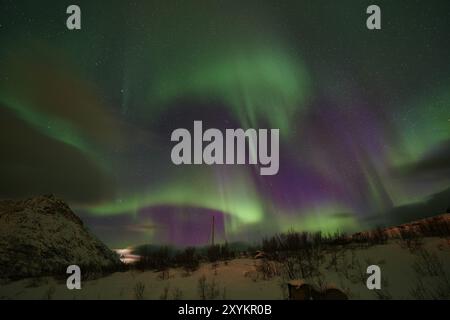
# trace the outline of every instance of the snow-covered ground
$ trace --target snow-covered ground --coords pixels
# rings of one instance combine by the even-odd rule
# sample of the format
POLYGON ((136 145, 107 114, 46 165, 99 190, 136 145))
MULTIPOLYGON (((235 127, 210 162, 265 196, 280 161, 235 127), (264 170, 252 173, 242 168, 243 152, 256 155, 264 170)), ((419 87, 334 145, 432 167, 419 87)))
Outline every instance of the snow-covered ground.
MULTIPOLYGON (((7 299, 201 299, 203 294, 206 298, 225 299, 285 299, 287 295, 285 277, 279 275, 266 279, 256 269, 261 260, 246 258, 222 262, 215 265, 208 263, 202 264, 196 272, 188 273, 181 269, 171 269, 167 272, 135 271, 118 272, 99 279, 82 282, 82 290, 68 290, 64 281, 57 281, 51 278, 27 279, 0 285, 0 298, 7 299)), ((335 285, 348 293, 351 299, 377 299, 381 298, 408 299, 418 298, 422 294, 426 296, 447 289, 445 279, 450 280, 450 239, 429 238, 419 247, 433 256, 433 264, 438 261, 446 275, 420 275, 420 267, 433 267, 423 260, 417 252, 413 252, 399 241, 392 241, 388 244, 362 248, 347 248, 340 251, 338 264, 330 267, 333 253, 326 252, 324 262, 320 265, 321 280, 335 285), (382 290, 377 292, 368 290, 362 278, 368 264, 376 264, 380 266, 382 274, 382 290)))

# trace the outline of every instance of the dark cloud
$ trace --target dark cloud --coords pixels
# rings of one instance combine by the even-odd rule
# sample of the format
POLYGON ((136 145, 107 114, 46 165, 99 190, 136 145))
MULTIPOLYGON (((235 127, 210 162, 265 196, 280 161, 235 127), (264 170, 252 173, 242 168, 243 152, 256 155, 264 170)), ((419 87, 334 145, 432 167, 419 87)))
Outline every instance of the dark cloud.
POLYGON ((424 156, 420 161, 410 167, 409 170, 412 173, 423 175, 440 175, 445 173, 448 178, 450 175, 450 140, 446 140, 448 141, 443 142, 424 156))
POLYGON ((433 216, 446 213, 450 207, 450 188, 447 189, 429 196, 425 201, 406 205, 393 208, 390 212, 388 216, 392 225, 404 223, 419 219, 433 216))
POLYGON ((351 213, 347 213, 343 212, 341 213, 337 213, 330 215, 333 217, 339 219, 351 219, 355 216, 351 213))
POLYGON ((140 232, 144 232, 156 230, 158 227, 158 226, 154 224, 150 224, 142 223, 144 224, 128 225, 127 228, 128 230, 140 232))
POLYGON ((393 169, 393 174, 404 179, 409 181, 418 180, 424 180, 424 179, 437 181, 450 180, 450 140, 446 140, 435 146, 425 153, 418 161, 393 169))

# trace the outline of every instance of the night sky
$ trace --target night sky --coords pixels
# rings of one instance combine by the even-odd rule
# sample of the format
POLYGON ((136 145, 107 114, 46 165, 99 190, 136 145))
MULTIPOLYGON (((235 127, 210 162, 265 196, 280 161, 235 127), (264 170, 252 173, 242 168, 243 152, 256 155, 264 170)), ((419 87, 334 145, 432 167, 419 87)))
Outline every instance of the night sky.
POLYGON ((271 233, 290 230, 355 231, 444 213, 450 204, 450 1, 161 1, 46 1, 0 0, 0 198, 20 198, 51 193, 65 200, 97 236, 113 247, 150 243, 181 245, 204 244, 210 241, 211 216, 215 215, 217 239, 253 241, 271 233), (202 120, 204 128, 280 128, 280 169, 276 176, 261 176, 255 165, 175 166, 171 161, 171 132, 177 128, 193 129, 193 120, 202 120), (70 32, 66 27, 66 7, 78 3, 82 12, 82 30, 70 32), (372 4, 380 5, 382 12, 382 29, 373 31, 366 29, 366 8, 372 4))

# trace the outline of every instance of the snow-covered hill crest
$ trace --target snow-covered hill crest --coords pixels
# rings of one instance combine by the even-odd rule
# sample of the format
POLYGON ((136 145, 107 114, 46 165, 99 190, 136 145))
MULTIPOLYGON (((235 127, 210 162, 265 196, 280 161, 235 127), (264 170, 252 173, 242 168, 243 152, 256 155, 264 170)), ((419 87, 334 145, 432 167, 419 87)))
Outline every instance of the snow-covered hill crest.
POLYGON ((24 200, 0 200, 0 278, 20 278, 34 276, 62 274, 68 265, 75 264, 90 271, 100 272, 114 269, 120 262, 116 254, 108 248, 85 228, 80 218, 74 214, 67 204, 51 195, 36 197, 24 200))

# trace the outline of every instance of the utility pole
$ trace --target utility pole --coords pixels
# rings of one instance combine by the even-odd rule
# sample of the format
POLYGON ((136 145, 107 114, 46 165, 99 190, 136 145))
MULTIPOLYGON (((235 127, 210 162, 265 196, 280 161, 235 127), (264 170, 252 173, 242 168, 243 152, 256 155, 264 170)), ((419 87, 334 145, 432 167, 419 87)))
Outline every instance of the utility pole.
POLYGON ((214 246, 215 238, 214 240, 215 234, 215 217, 213 214, 212 219, 212 230, 211 232, 212 236, 211 240, 212 238, 212 246, 214 246))

